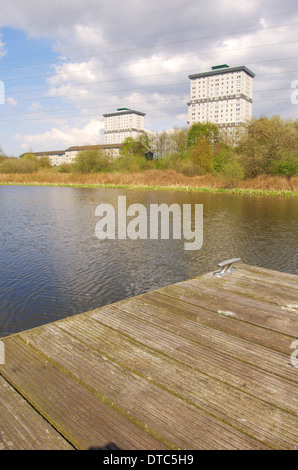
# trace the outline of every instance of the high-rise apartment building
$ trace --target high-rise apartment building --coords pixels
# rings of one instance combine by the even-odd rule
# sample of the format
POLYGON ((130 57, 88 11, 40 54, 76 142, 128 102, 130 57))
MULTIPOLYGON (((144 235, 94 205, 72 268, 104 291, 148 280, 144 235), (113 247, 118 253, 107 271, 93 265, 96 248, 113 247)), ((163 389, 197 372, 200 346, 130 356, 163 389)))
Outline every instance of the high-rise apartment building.
POLYGON ((120 108, 115 112, 104 114, 104 144, 121 144, 127 137, 131 137, 135 138, 139 136, 144 130, 144 119, 145 113, 144 113, 126 108, 120 108))
POLYGON ((197 122, 211 122, 221 127, 227 128, 242 125, 252 118, 253 77, 256 75, 244 66, 230 67, 226 65, 213 66, 209 72, 200 73, 189 75, 190 81, 190 101, 188 104, 188 124, 191 125, 197 122))

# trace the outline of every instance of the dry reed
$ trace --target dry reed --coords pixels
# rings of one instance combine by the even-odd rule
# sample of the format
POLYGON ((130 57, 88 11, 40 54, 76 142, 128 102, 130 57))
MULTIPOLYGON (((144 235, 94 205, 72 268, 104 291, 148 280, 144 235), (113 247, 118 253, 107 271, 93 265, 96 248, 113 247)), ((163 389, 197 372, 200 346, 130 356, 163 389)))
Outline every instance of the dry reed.
MULTIPOLYGON (((0 184, 20 184, 66 186, 109 186, 142 187, 163 189, 214 190, 222 190, 226 187, 225 183, 221 177, 208 174, 200 176, 187 176, 172 170, 159 170, 153 169, 141 172, 133 173, 100 173, 92 174, 62 173, 47 171, 41 171, 29 174, 0 174, 0 184)), ((298 177, 289 178, 278 176, 259 176, 253 179, 240 181, 228 190, 254 190, 280 192, 297 192, 298 186, 298 177)))

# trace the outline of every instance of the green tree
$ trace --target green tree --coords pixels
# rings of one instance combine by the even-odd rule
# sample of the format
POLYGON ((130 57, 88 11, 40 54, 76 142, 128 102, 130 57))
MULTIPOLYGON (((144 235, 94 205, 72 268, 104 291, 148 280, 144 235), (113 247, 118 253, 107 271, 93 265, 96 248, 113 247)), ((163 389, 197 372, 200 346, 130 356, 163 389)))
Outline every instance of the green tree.
POLYGON ((169 134, 167 131, 163 131, 159 133, 152 139, 151 140, 151 146, 154 150, 156 157, 161 160, 165 158, 171 153, 170 151, 169 138, 169 134))
POLYGON ((247 131, 241 140, 238 147, 238 151, 241 155, 241 162, 244 168, 246 177, 254 177, 260 174, 283 174, 285 170, 285 161, 289 169, 291 174, 295 167, 290 162, 297 159, 298 139, 298 131, 297 127, 292 121, 284 120, 278 116, 274 116, 270 118, 264 117, 257 119, 253 119, 247 128, 247 131))
POLYGON ((202 123, 196 123, 191 126, 188 132, 187 144, 189 148, 190 147, 196 144, 197 140, 203 137, 203 138, 207 139, 210 145, 215 146, 219 139, 219 132, 218 128, 214 123, 208 122, 202 123))
POLYGON ((187 128, 182 128, 180 129, 176 127, 169 131, 167 132, 168 140, 168 146, 170 153, 175 153, 181 156, 185 153, 187 149, 187 145, 188 135, 187 128))
POLYGON ((196 165, 198 169, 198 173, 202 174, 210 172, 213 170, 213 161, 214 151, 211 145, 207 139, 203 137, 198 137, 195 144, 190 147, 189 152, 189 156, 191 161, 196 165))
POLYGON ((150 145, 149 143, 149 139, 148 135, 144 132, 139 135, 139 136, 135 138, 131 137, 126 138, 123 143, 122 147, 120 150, 120 155, 124 156, 130 154, 135 155, 141 157, 145 156, 145 154, 149 149, 150 145))
POLYGON ((236 152, 228 146, 222 145, 221 147, 217 146, 215 150, 213 162, 214 172, 216 173, 220 173, 225 165, 230 162, 235 160, 236 158, 236 152))
POLYGON ((183 158, 187 149, 187 128, 178 128, 176 127, 172 129, 167 131, 163 131, 152 137, 150 135, 150 148, 153 149, 156 156, 158 160, 171 158, 173 155, 177 155, 179 158, 183 158))

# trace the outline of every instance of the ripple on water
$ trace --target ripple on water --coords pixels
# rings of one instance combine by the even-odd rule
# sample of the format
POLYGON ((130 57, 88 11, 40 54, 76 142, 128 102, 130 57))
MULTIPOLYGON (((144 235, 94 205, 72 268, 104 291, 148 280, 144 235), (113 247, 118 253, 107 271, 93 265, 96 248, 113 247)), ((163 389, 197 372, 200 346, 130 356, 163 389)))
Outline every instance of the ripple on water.
POLYGON ((228 258, 241 257, 249 263, 281 271, 297 273, 297 215, 295 199, 271 197, 247 197, 231 195, 172 192, 154 192, 108 189, 9 187, 1 186, 0 194, 0 337, 98 307, 166 285, 174 283, 216 269, 218 262, 228 258), (127 195, 127 204, 138 203, 145 204, 148 210, 151 203, 203 204, 204 217, 203 221, 204 227, 203 247, 196 251, 185 251, 182 240, 98 240, 95 236, 95 207, 104 202, 116 205, 118 195, 127 195))

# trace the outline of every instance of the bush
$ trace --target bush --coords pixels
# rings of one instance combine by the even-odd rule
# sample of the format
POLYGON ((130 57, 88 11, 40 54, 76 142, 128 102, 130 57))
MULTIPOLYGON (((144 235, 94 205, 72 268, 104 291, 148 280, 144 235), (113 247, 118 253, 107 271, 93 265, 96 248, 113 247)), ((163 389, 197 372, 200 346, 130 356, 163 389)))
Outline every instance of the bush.
POLYGON ((38 160, 37 156, 31 153, 27 153, 20 157, 21 162, 22 161, 32 161, 36 163, 38 162, 38 160))
POLYGON ((238 181, 244 178, 244 172, 243 168, 241 164, 235 160, 231 160, 229 161, 223 165, 221 172, 222 177, 226 187, 231 187, 235 185, 238 181))
POLYGON ((78 153, 74 162, 73 167, 74 171, 81 173, 94 173, 98 172, 105 171, 111 166, 111 162, 109 157, 103 152, 99 150, 85 150, 78 153))
POLYGON ((296 175, 298 172, 298 155, 291 155, 289 156, 285 156, 278 160, 273 162, 272 163, 270 167, 270 173, 276 175, 285 176, 289 178, 292 176, 296 175))
POLYGON ((51 164, 49 158, 50 157, 44 156, 43 156, 38 159, 38 165, 39 167, 44 169, 51 168, 51 164))
POLYGON ((189 159, 185 159, 181 161, 179 172, 187 176, 195 176, 200 174, 200 168, 194 163, 189 159))
POLYGON ((17 159, 7 158, 1 162, 0 167, 0 172, 3 173, 16 173, 17 171, 17 159))
POLYGON ((32 173, 36 171, 38 167, 38 163, 32 160, 28 159, 27 160, 12 158, 7 158, 0 166, 0 172, 5 173, 32 173))
POLYGON ((297 167, 292 163, 297 160, 298 134, 297 126, 291 121, 281 119, 278 115, 271 118, 263 117, 259 119, 253 119, 251 123, 247 126, 247 131, 240 141, 238 148, 238 152, 242 155, 241 159, 245 172, 245 176, 251 178, 255 177, 261 174, 293 174, 293 170, 297 172, 297 167))
POLYGON ((181 167, 181 160, 180 155, 176 153, 171 153, 173 154, 168 154, 164 157, 162 159, 158 160, 160 168, 166 170, 170 170, 179 171, 181 167))
POLYGON ((111 170, 115 171, 132 173, 134 172, 138 172, 149 169, 155 168, 155 161, 147 161, 145 157, 143 157, 133 154, 127 154, 122 157, 115 160, 111 167, 111 170))
POLYGON ((70 173, 72 170, 72 166, 73 165, 64 163, 56 167, 58 172, 61 173, 70 173))
POLYGON ((213 164, 215 173, 222 177, 226 187, 230 187, 236 184, 240 180, 244 178, 244 171, 243 167, 238 160, 238 156, 235 151, 227 146, 224 146, 217 154, 214 158, 213 164))

